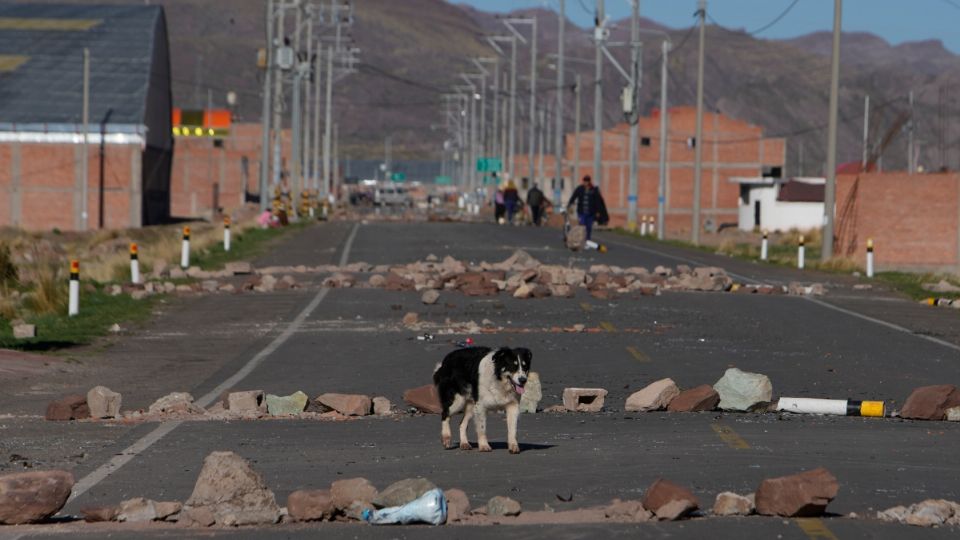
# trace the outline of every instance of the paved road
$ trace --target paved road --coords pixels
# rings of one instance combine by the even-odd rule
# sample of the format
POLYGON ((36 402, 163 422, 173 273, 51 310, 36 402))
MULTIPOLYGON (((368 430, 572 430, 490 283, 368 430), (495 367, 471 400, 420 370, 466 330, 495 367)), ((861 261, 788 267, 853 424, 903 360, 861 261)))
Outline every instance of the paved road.
MULTIPOLYGON (((41 454, 44 440, 83 441, 86 455, 72 461, 66 449, 48 461, 72 468, 90 489, 67 506, 66 513, 139 495, 164 501, 188 498, 204 456, 212 450, 234 450, 252 461, 282 502, 294 489, 327 487, 335 479, 364 475, 380 487, 409 476, 425 476, 441 486, 464 488, 477 506, 493 495, 510 495, 529 509, 560 509, 602 504, 613 498, 636 498, 659 475, 691 487, 707 507, 719 491, 751 492, 762 479, 825 465, 840 479, 841 491, 829 510, 838 514, 872 515, 876 510, 929 498, 960 499, 960 465, 955 458, 960 425, 872 419, 712 413, 700 414, 624 413, 624 398, 653 380, 670 376, 683 387, 715 382, 730 365, 770 375, 777 395, 887 400, 900 405, 914 386, 960 381, 954 312, 924 310, 880 291, 852 292, 849 279, 809 274, 612 236, 610 253, 572 254, 561 247, 556 231, 479 225, 373 223, 364 225, 332 224, 311 228, 285 242, 258 264, 316 264, 334 262, 407 263, 432 253, 476 261, 500 261, 521 247, 545 263, 638 265, 721 264, 743 279, 771 282, 827 281, 835 285, 822 304, 796 297, 690 293, 600 301, 583 294, 574 299, 517 300, 506 297, 473 299, 445 291, 436 306, 421 306, 417 293, 313 288, 275 294, 203 297, 175 304, 149 325, 102 354, 118 373, 108 384, 139 407, 172 390, 190 390, 197 397, 210 393, 256 358, 262 359, 234 387, 284 394, 302 390, 311 395, 332 391, 384 395, 397 404, 404 389, 429 382, 433 366, 451 346, 447 342, 419 342, 399 324, 405 311, 418 311, 429 324, 489 319, 503 331, 474 337, 482 344, 528 346, 543 380, 545 407, 559 402, 564 386, 600 386, 610 390, 604 414, 526 414, 521 421, 521 455, 505 452, 503 421, 491 419, 492 454, 441 450, 436 416, 409 416, 336 423, 286 420, 122 426, 87 423, 51 424, 29 418, 12 419, 20 443, 41 454), (119 358, 146 347, 170 375, 169 381, 155 367, 140 377, 119 367, 119 358), (99 467, 143 436, 150 444, 110 475, 99 476, 99 467), (601 334, 552 333, 549 328, 577 323, 606 328, 601 334), (176 353, 190 354, 194 346, 205 347, 202 357, 183 362, 176 353), (182 332, 168 337, 178 319, 182 332)), ((763 518, 710 520, 636 526, 518 527, 496 532, 509 537, 773 537, 904 538, 921 530, 836 517, 812 523, 763 518)), ((449 536, 449 528, 367 529, 330 524, 242 532, 252 537, 342 537, 449 536)), ((32 538, 65 533, 159 538, 183 535, 170 529, 130 531, 62 524, 55 529, 29 529, 32 538)), ((107 370, 90 368, 69 374, 81 388, 107 370)), ((457 528, 456 537, 487 537, 487 529, 457 528)), ((957 530, 922 531, 932 537, 956 535, 957 530)), ((134 367, 145 360, 126 356, 134 367)))

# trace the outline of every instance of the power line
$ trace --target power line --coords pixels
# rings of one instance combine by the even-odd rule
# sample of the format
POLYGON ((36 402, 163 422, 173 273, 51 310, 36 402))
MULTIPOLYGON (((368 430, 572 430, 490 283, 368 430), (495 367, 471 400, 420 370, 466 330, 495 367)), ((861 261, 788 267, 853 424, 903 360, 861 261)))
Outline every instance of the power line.
MULTIPOLYGON (((768 23, 752 31, 744 31, 744 35, 753 36, 769 29, 781 21, 799 2, 799 0, 793 0, 784 10, 768 23)), ((727 26, 720 23, 707 11, 706 16, 714 25, 730 29, 727 26)), ((942 0, 950 3, 959 9, 960 9, 960 4, 953 4, 953 0, 942 0)))

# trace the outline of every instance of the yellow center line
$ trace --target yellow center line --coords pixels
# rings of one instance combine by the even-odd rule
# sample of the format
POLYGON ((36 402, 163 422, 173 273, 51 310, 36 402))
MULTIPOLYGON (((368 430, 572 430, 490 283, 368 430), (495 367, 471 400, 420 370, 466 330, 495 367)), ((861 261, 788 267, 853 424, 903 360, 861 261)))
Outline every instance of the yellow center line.
POLYGON ((586 312, 591 312, 593 308, 591 304, 584 302, 583 301, 580 305, 581 309, 586 312))
POLYGON ((750 445, 731 428, 729 426, 717 423, 715 423, 710 426, 716 434, 730 447, 736 449, 749 449, 750 445))
POLYGON ((625 348, 633 357, 637 361, 646 363, 651 362, 651 358, 636 347, 632 346, 629 346, 625 348))
POLYGON ((794 520, 804 533, 812 540, 839 540, 827 527, 823 520, 819 518, 798 518, 794 520))
POLYGON ((617 330, 615 326, 611 323, 607 321, 603 321, 599 323, 600 327, 607 332, 616 332, 617 330))

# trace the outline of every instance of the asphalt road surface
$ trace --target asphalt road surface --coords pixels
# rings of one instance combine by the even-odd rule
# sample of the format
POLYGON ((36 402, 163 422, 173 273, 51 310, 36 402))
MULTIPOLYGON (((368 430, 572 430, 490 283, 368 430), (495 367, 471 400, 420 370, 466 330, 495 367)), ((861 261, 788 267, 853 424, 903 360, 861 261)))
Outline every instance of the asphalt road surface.
MULTIPOLYGON (((708 509, 718 491, 753 492, 763 479, 825 466, 840 480, 840 492, 825 519, 809 521, 754 517, 629 525, 499 526, 495 535, 514 538, 859 538, 956 537, 957 529, 925 530, 870 520, 877 510, 930 498, 960 499, 960 424, 880 419, 720 413, 625 413, 624 398, 656 379, 670 376, 683 388, 714 383, 731 365, 770 376, 775 396, 880 399, 897 408, 916 386, 960 382, 960 351, 956 311, 927 309, 878 289, 853 291, 854 279, 766 266, 614 235, 600 236, 610 247, 609 253, 572 253, 563 248, 556 230, 474 224, 334 223, 312 227, 283 242, 256 264, 408 263, 433 254, 478 262, 503 260, 519 247, 548 264, 645 266, 699 264, 724 266, 740 282, 826 281, 830 292, 822 299, 718 293, 666 292, 660 296, 598 300, 580 291, 575 299, 516 300, 505 295, 476 299, 445 291, 436 305, 422 306, 418 293, 308 287, 268 294, 217 295, 172 302, 148 325, 83 358, 82 366, 49 376, 59 384, 17 381, 0 405, 9 416, 0 427, 0 452, 35 455, 39 463, 71 468, 85 490, 62 513, 137 497, 184 501, 190 494, 205 455, 214 450, 232 450, 252 461, 282 504, 294 489, 325 488, 334 480, 363 475, 380 488, 405 477, 424 476, 443 488, 463 488, 477 507, 494 495, 509 495, 529 510, 578 508, 638 497, 659 476, 690 487, 708 509), (479 344, 529 347, 543 382, 543 407, 558 404, 564 387, 602 387, 610 390, 602 414, 523 414, 520 424, 521 455, 507 454, 502 416, 488 422, 494 453, 441 449, 437 416, 407 415, 342 422, 276 420, 150 424, 48 423, 37 417, 51 393, 103 383, 124 394, 125 407, 142 407, 172 390, 190 391, 194 396, 216 395, 228 380, 234 389, 262 389, 273 394, 338 392, 382 395, 401 406, 403 390, 428 383, 434 366, 462 334, 420 342, 399 321, 410 310, 432 325, 488 319, 503 331, 472 336, 479 344), (558 333, 549 329, 580 323, 605 329, 599 333, 558 333)), ((204 536, 239 538, 396 538, 485 538, 495 533, 483 526, 377 528, 359 524, 300 524, 228 531, 203 531, 204 536)), ((182 538, 200 532, 161 526, 135 529, 69 524, 0 529, 0 537, 182 538)))

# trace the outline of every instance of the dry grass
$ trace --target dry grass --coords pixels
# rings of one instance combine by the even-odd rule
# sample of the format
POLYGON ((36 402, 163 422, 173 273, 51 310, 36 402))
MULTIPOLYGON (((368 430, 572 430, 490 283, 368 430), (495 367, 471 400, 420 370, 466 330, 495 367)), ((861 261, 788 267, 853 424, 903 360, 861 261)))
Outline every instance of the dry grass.
POLYGON ((37 265, 33 282, 34 286, 32 293, 27 296, 26 307, 36 314, 42 315, 62 313, 66 312, 68 296, 67 275, 62 266, 51 262, 47 262, 37 265))

